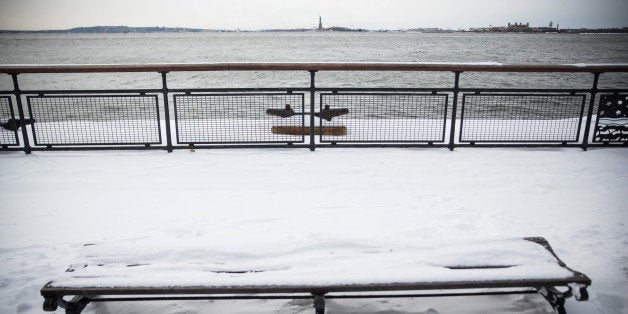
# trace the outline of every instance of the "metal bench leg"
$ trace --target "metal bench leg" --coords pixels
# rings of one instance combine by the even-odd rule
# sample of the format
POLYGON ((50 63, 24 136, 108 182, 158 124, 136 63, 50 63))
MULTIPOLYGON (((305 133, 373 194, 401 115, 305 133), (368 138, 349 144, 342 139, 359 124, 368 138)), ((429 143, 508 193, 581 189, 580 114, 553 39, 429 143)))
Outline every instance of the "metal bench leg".
POLYGON ((57 297, 45 297, 43 305, 43 310, 49 312, 56 311, 59 305, 59 298, 57 297))
POLYGON ((538 292, 545 297, 545 298, 559 314, 567 314, 564 306, 565 302, 565 299, 572 296, 571 290, 565 291, 567 292, 562 292, 558 290, 554 287, 544 287, 540 289, 539 288, 538 292))
POLYGON ((68 301, 66 301, 61 298, 58 299, 59 306, 65 309, 66 314, 80 314, 82 311, 90 302, 89 298, 88 298, 84 296, 75 296, 72 300, 68 301))
POLYGON ((325 312, 325 301, 324 294, 314 294, 314 303, 315 313, 318 314, 324 314, 325 312))
POLYGON ((585 301, 589 299, 589 297, 586 285, 578 284, 570 284, 569 287, 574 297, 577 301, 585 301))

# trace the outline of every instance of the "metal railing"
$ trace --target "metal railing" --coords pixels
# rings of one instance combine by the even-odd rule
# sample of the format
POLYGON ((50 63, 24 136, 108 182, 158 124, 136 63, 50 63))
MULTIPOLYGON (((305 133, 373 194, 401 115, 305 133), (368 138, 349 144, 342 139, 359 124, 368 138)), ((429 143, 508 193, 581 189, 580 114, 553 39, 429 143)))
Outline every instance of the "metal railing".
POLYGON ((469 146, 560 146, 588 148, 593 146, 628 147, 628 89, 599 89, 598 83, 601 73, 628 72, 628 65, 528 65, 473 64, 369 63, 215 63, 210 64, 110 65, 1 65, 0 72, 11 75, 14 90, 0 91, 0 145, 3 150, 22 150, 27 153, 39 150, 116 149, 164 149, 254 147, 304 147, 313 150, 318 147, 446 147, 451 148, 469 146), (21 90, 18 79, 20 74, 54 73, 119 73, 123 72, 155 72, 161 75, 161 89, 101 89, 21 90), (168 73, 183 71, 300 71, 309 73, 310 86, 299 87, 195 88, 168 88, 168 73), (316 87, 315 79, 317 71, 406 71, 451 72, 453 76, 453 87, 374 88, 358 87, 316 87), (556 88, 460 88, 460 75, 464 72, 555 73, 591 73, 592 85, 576 89, 556 88))

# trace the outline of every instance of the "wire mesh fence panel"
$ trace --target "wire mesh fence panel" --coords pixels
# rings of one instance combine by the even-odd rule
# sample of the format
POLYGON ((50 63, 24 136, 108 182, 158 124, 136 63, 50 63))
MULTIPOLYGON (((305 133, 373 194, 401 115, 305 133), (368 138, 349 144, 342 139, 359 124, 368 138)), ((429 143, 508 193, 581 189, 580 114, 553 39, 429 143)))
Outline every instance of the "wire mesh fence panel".
POLYGON ((555 94, 463 94, 462 101, 460 135, 460 142, 526 142, 530 143, 539 142, 578 142, 586 96, 571 94, 567 95, 555 94))
POLYGON ((27 96, 29 115, 36 120, 32 127, 35 145, 140 145, 161 144, 161 131, 157 95, 81 95, 77 96, 27 96))
POLYGON ((174 102, 176 126, 176 136, 178 144, 229 144, 252 143, 304 143, 304 94, 300 93, 221 93, 219 94, 188 94, 174 95, 174 102), (284 132, 283 129, 289 129, 291 132, 284 132), (272 115, 276 112, 280 115, 272 115))
POLYGON ((12 103, 10 97, 0 97, 0 126, 3 126, 0 129, 0 146, 18 146, 18 141, 17 130, 19 126, 19 121, 16 120, 12 106, 12 103))
POLYGON ((598 111, 593 142, 607 142, 628 143, 628 94, 602 94, 600 97, 598 111))
POLYGON ((319 120, 323 128, 346 128, 346 132, 321 132, 321 142, 401 143, 444 142, 445 136, 448 94, 390 93, 321 93, 320 98, 320 108, 321 116, 319 120), (344 110, 342 114, 332 117, 323 115, 325 111, 340 113, 344 110))

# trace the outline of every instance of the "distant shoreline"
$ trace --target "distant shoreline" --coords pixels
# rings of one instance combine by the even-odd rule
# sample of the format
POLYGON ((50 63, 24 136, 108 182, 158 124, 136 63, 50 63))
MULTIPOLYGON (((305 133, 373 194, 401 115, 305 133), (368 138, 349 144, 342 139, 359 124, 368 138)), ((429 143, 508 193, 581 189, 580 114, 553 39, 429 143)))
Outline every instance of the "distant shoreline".
POLYGON ((217 33, 230 32, 245 32, 249 33, 256 32, 358 32, 399 33, 528 33, 532 34, 541 33, 588 34, 601 34, 628 33, 628 27, 618 28, 590 28, 568 29, 535 28, 511 30, 504 28, 473 28, 466 30, 456 30, 436 28, 423 28, 392 30, 383 29, 379 30, 357 29, 342 27, 331 27, 320 29, 306 29, 302 28, 288 29, 238 30, 206 29, 173 27, 138 27, 116 26, 94 26, 90 27, 80 27, 58 30, 0 30, 1 34, 19 34, 28 33, 51 34, 73 34, 96 33, 190 33, 217 32, 217 33))

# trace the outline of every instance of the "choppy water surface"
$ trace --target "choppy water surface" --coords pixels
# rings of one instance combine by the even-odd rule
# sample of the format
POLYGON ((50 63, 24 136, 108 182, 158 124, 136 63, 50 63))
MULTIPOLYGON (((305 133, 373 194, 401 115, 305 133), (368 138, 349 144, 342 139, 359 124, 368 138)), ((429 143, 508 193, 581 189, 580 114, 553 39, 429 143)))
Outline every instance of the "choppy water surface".
MULTIPOLYGON (((0 34, 0 64, 130 64, 163 63, 260 62, 441 62, 450 63, 473 62, 495 62, 507 64, 570 64, 593 63, 628 63, 628 35, 616 34, 472 34, 462 33, 440 34, 404 33, 201 33, 147 34, 0 34)), ((310 75, 307 71, 285 72, 182 72, 168 74, 170 88, 259 87, 308 87, 310 75)), ((161 88, 161 79, 159 73, 129 73, 93 74, 25 74, 18 76, 23 90, 69 89, 161 88)), ((453 87, 453 72, 321 72, 316 73, 316 86, 321 87, 453 87)), ((591 88, 593 74, 545 73, 528 74, 518 73, 462 73, 461 87, 532 88, 591 88)), ((628 87, 628 74, 604 73, 601 78, 601 87, 628 87)), ((542 118, 553 116, 546 110, 555 110, 556 105, 541 108, 533 116, 542 118)), ((11 78, 4 74, 0 79, 0 89, 12 90, 11 78)), ((567 104, 568 107, 579 112, 580 105, 567 104)), ((72 119, 71 112, 56 119, 72 119)), ((413 117, 413 113, 403 112, 403 117, 413 117)), ((98 114, 91 109, 83 115, 98 114)), ((492 108, 498 115, 503 111, 492 108)), ((262 110, 258 115, 265 116, 262 110)))
MULTIPOLYGON (((628 63, 628 35, 616 34, 468 34, 464 33, 442 34, 399 33, 204 33, 144 34, 0 34, 0 64, 108 64, 241 62, 483 62, 569 64, 576 63, 628 63)), ((171 87, 309 86, 308 72, 215 72, 211 73, 170 73, 171 87)), ((382 86, 421 87, 452 86, 452 73, 409 72, 359 73, 337 72, 319 72, 317 76, 317 86, 382 86)), ((24 88, 77 88, 160 87, 158 74, 145 74, 124 74, 22 75, 21 81, 24 88)), ((462 73, 462 86, 528 87, 589 87, 593 78, 588 74, 484 74, 462 73)), ((628 84, 625 75, 607 74, 600 79, 603 85, 619 86, 628 84)), ((1 88, 10 88, 9 76, 0 80, 1 88)))

